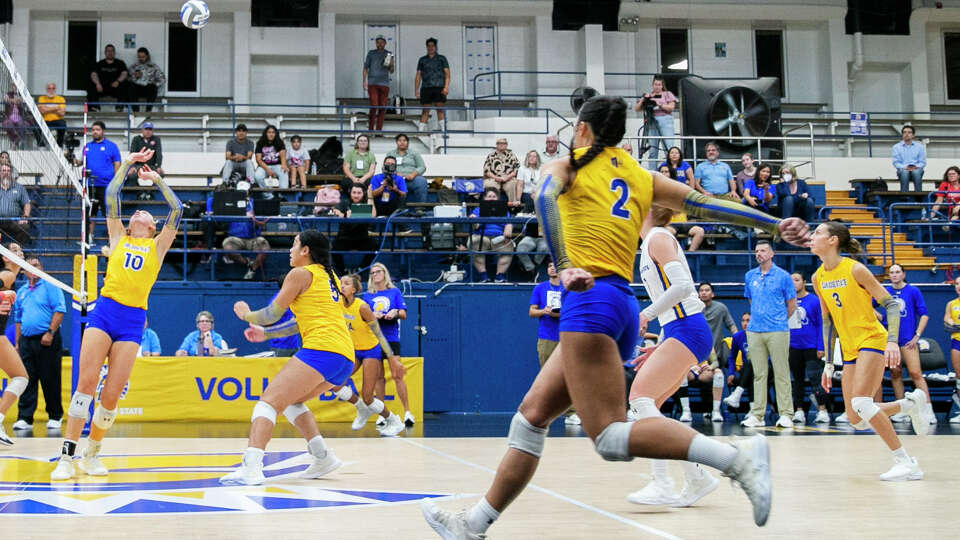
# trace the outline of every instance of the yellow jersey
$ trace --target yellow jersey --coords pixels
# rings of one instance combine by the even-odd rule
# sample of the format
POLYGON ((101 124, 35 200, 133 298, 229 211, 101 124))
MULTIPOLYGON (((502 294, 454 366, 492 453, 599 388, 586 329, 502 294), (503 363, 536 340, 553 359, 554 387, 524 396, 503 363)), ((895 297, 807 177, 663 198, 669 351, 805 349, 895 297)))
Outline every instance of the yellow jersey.
POLYGON ((368 305, 361 299, 356 297, 350 306, 343 306, 344 317, 353 343, 353 348, 358 351, 362 351, 372 349, 378 345, 379 341, 368 325, 363 319, 360 312, 362 305, 368 305))
POLYGON ((158 258, 156 242, 154 238, 136 238, 126 235, 121 239, 109 257, 103 287, 100 294, 128 307, 147 309, 148 298, 159 272, 161 264, 158 258))
MULTIPOLYGON (((652 201, 653 191, 653 177, 645 170, 623 149, 608 146, 588 164, 579 170, 565 192, 558 197, 558 206, 563 232, 563 240, 572 265, 590 272, 595 278, 615 274, 632 282, 635 256, 639 244, 641 227, 652 201)), ((574 157, 580 157, 588 148, 574 149, 574 157)))
MULTIPOLYGON (((64 96, 56 95, 50 97, 45 94, 37 97, 37 101, 38 105, 64 105, 66 104, 64 96)), ((61 120, 64 118, 64 114, 58 111, 46 113, 42 115, 44 121, 47 122, 61 120)))
POLYGON ((840 263, 830 271, 822 265, 815 271, 813 282, 818 295, 826 306, 838 336, 845 362, 855 361, 858 353, 862 349, 869 349, 884 353, 887 341, 887 331, 876 317, 873 307, 873 296, 858 283, 852 273, 856 261, 849 258, 842 258, 840 263))
POLYGON ((303 348, 338 353, 349 359, 354 358, 354 347, 345 320, 339 292, 339 281, 335 275, 328 274, 321 264, 311 264, 304 268, 312 274, 312 282, 308 289, 297 296, 289 307, 297 320, 303 348))
MULTIPOLYGON (((947 310, 951 319, 952 324, 956 325, 960 325, 960 298, 956 298, 948 302, 947 306, 947 310)), ((951 340, 960 340, 960 332, 955 332, 951 334, 951 340)))

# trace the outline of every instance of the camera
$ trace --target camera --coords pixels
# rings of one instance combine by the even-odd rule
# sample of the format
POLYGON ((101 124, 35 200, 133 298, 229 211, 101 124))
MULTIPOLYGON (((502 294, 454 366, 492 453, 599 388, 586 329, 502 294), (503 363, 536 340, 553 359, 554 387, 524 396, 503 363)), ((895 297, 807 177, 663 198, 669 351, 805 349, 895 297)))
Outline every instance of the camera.
POLYGON ((76 166, 80 163, 75 154, 75 150, 79 147, 80 141, 75 132, 70 131, 66 131, 63 145, 64 151, 64 156, 68 161, 76 166))
POLYGON ((653 112, 657 106, 657 103, 652 100, 662 98, 662 94, 645 94, 644 96, 645 100, 643 101, 642 108, 645 113, 649 114, 653 112))
POLYGON ((385 175, 389 175, 389 180, 393 181, 392 180, 392 175, 396 173, 396 165, 391 163, 387 163, 383 165, 383 172, 385 175))

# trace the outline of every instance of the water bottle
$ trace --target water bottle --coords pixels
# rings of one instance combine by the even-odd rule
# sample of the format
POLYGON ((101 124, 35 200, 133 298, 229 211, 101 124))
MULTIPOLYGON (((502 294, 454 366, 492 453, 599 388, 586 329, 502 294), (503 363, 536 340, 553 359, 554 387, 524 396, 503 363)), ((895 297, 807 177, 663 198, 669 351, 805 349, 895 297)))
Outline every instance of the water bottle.
POLYGON ((461 205, 460 213, 460 217, 467 217, 467 207, 465 202, 462 202, 461 205))

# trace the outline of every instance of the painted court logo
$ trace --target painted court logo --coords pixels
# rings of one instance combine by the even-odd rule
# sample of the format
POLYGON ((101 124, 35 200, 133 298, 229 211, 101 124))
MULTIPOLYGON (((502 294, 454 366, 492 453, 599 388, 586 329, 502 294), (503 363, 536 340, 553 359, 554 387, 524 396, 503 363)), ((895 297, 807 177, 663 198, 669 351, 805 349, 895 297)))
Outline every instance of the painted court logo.
POLYGON ((108 477, 80 476, 72 481, 52 483, 46 480, 53 465, 52 461, 20 456, 0 456, 0 514, 111 515, 205 513, 260 513, 285 510, 306 510, 350 506, 394 504, 442 496, 447 494, 342 489, 340 482, 301 479, 297 475, 308 467, 309 457, 302 452, 268 452, 264 458, 264 473, 268 479, 264 486, 221 486, 219 478, 239 465, 240 455, 233 453, 160 454, 104 455, 102 459, 111 472, 108 477))

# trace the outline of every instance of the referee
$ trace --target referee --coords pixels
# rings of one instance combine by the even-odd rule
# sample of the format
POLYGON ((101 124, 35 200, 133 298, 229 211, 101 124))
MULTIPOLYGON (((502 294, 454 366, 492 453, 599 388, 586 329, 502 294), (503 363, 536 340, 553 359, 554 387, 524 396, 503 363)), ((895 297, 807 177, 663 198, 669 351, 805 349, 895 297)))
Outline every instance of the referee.
MULTIPOLYGON (((59 328, 65 314, 65 299, 62 290, 24 269, 28 282, 18 290, 13 310, 18 350, 29 377, 29 383, 18 402, 18 421, 13 425, 14 430, 32 430, 33 418, 37 403, 37 381, 42 385, 48 416, 47 431, 60 431, 63 412, 61 397, 61 352, 62 346, 59 328)), ((32 256, 26 261, 42 271, 40 260, 32 256)))

